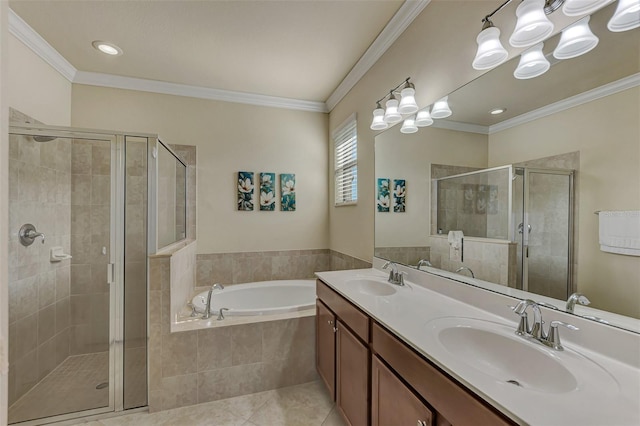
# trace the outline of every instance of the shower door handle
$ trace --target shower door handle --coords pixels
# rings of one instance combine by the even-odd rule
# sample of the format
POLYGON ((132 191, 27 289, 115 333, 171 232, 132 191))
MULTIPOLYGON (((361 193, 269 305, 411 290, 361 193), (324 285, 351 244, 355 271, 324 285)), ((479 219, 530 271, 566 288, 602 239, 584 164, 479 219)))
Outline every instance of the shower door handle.
POLYGON ((111 263, 107 264, 107 280, 108 284, 113 284, 115 280, 115 265, 114 263, 111 263))

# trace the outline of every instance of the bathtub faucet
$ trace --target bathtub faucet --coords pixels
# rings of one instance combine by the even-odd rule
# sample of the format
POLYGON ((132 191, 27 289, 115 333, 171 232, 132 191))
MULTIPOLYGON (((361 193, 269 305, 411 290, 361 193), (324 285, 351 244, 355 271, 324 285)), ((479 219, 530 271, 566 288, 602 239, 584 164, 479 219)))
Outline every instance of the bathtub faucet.
POLYGON ((214 289, 218 289, 223 290, 224 288, 223 284, 216 283, 209 289, 206 302, 205 311, 202 317, 200 318, 204 319, 208 319, 212 316, 210 311, 212 294, 214 289))

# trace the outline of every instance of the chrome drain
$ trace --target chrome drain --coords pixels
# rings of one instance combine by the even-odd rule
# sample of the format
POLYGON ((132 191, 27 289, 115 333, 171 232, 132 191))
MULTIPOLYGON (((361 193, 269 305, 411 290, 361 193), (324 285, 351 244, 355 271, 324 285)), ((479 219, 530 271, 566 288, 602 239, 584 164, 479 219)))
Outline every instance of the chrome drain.
POLYGON ((109 386, 108 382, 104 382, 99 384, 96 386, 96 389, 100 390, 101 389, 107 388, 109 386))
POLYGON ((522 387, 522 386, 518 381, 514 380, 507 380, 506 383, 507 383, 518 386, 518 387, 522 387))

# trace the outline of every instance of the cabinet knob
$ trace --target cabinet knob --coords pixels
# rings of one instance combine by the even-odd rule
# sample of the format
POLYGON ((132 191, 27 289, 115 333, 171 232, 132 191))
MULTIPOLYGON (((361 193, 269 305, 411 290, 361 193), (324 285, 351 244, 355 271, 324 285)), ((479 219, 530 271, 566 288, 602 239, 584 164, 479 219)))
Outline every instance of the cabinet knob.
POLYGON ((338 328, 334 326, 333 328, 333 332, 336 333, 338 330, 338 328))
POLYGON ((426 421, 420 420, 417 421, 417 426, 428 426, 426 421))
POLYGON ((333 325, 333 320, 328 320, 328 324, 331 325, 333 325))

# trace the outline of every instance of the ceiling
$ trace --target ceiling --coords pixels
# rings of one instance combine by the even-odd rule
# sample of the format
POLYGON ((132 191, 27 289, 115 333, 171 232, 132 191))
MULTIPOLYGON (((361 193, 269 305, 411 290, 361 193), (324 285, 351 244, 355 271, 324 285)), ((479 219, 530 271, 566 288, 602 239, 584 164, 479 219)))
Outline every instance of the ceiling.
MULTIPOLYGON (((350 72, 396 15, 409 5, 400 0, 310 0, 292 1, 236 0, 224 1, 156 0, 146 1, 10 0, 10 8, 79 71, 145 79, 207 88, 308 101, 325 102, 350 72), (95 50, 91 44, 95 39, 117 44, 124 52, 123 56, 110 57, 95 50)), ((414 11, 404 29, 428 2, 412 2, 414 11)))

